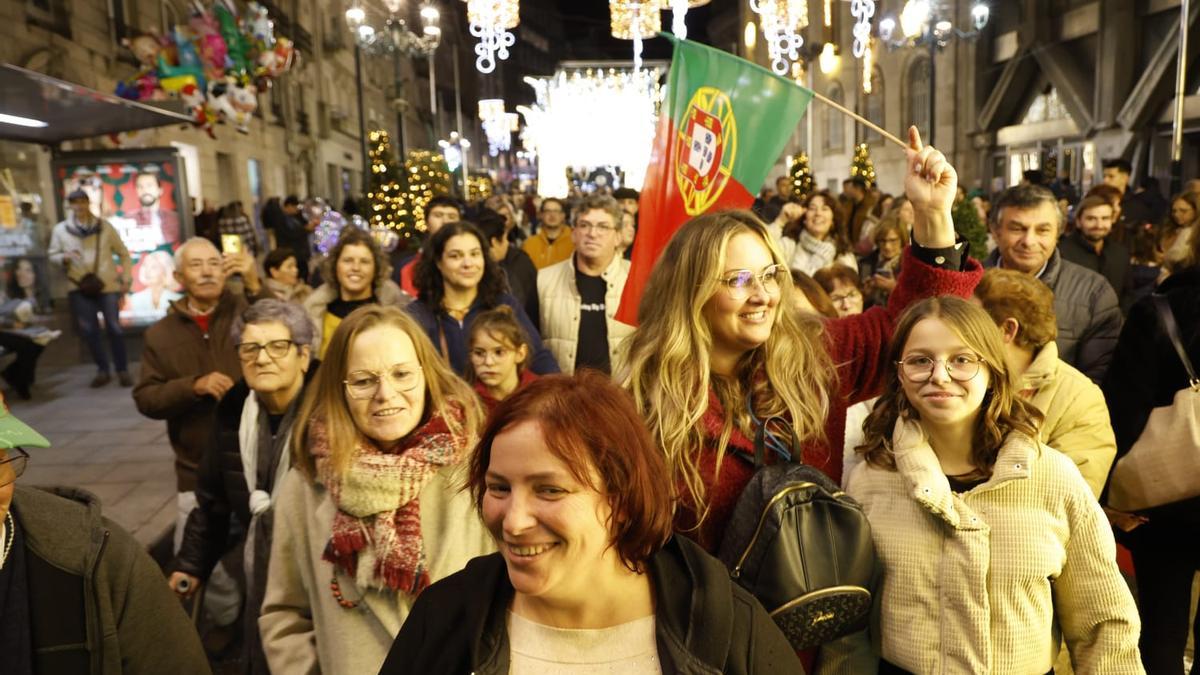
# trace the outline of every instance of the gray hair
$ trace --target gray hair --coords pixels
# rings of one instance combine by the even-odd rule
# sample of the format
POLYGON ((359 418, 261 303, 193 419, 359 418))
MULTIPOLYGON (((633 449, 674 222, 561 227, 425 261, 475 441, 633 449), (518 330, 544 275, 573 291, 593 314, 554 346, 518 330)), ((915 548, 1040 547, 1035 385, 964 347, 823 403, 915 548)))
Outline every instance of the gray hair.
POLYGON ((181 270, 184 266, 184 257, 185 251, 194 246, 202 243, 210 246, 219 253, 219 249, 212 242, 205 238, 200 236, 193 236, 185 241, 174 251, 174 261, 176 270, 181 270))
POLYGON ((1058 206, 1058 200, 1052 191, 1045 187, 1034 185, 1018 185, 1007 189, 998 196, 994 202, 991 212, 991 227, 999 226, 1002 213, 1005 208, 1013 208, 1021 210, 1036 208, 1043 203, 1047 203, 1054 207, 1057 217, 1058 230, 1061 234, 1064 223, 1064 217, 1058 206))
POLYGON ((308 315, 300 305, 272 298, 265 298, 254 303, 235 319, 231 332, 235 344, 240 343, 244 327, 251 324, 278 323, 287 328, 294 343, 299 346, 310 346, 314 343, 315 329, 308 315))
POLYGON ((617 201, 613 197, 606 195, 591 194, 584 198, 574 210, 574 224, 585 213, 592 210, 601 210, 606 212, 612 217, 615 227, 619 230, 622 224, 622 216, 623 210, 617 201))

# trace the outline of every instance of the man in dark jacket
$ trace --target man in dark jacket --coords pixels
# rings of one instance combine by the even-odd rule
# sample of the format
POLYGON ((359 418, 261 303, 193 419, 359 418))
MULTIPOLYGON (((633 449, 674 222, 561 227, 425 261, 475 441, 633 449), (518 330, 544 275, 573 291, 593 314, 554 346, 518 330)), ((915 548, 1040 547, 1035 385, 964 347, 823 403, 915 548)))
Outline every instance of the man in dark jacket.
POLYGON ((476 219, 479 229, 490 239, 490 256, 503 270, 507 279, 511 293, 523 307, 534 326, 540 325, 540 312, 537 288, 537 278, 538 272, 529 255, 522 249, 511 244, 508 238, 508 228, 506 220, 502 215, 489 209, 483 209, 476 219))
POLYGON ((1103 378, 1120 332, 1122 320, 1117 295, 1103 276, 1064 259, 1056 247, 1063 223, 1063 217, 1053 193, 1043 186, 1022 185, 1007 189, 997 200, 992 212, 991 232, 998 248, 985 262, 985 266, 1012 269, 1037 277, 1055 292, 1054 306, 1058 325, 1057 344, 1061 358, 1099 383, 1103 378))
POLYGON ((294 195, 290 195, 285 198, 283 206, 285 217, 282 228, 276 230, 276 247, 289 247, 296 253, 300 278, 307 283, 310 275, 309 264, 311 253, 311 247, 309 241, 309 235, 312 229, 302 213, 300 199, 294 195))
POLYGON ((0 670, 7 675, 57 673, 117 675, 121 673, 211 673, 197 635, 176 599, 170 594, 155 563, 134 538, 101 515, 98 500, 80 490, 24 488, 14 486, 29 457, 22 448, 49 447, 47 440, 11 415, 0 398, 0 670))
POLYGON ((1131 261, 1129 248, 1111 235, 1115 221, 1111 204, 1099 196, 1090 196, 1082 200, 1075 209, 1075 229, 1060 240, 1058 247, 1063 258, 1104 276, 1118 296, 1122 297, 1128 290, 1131 261))

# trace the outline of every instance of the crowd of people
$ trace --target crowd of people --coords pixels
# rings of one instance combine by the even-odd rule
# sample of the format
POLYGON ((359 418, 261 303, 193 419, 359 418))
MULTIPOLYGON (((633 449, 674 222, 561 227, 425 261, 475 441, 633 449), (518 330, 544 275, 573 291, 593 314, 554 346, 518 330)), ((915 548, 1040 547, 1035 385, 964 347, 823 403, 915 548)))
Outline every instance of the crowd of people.
MULTIPOLYGON (((1122 184, 1072 201, 1033 180, 993 196, 964 194, 953 166, 912 130, 901 196, 880 195, 859 178, 846 181, 843 194, 792 195, 786 178, 752 210, 697 215, 675 232, 650 273, 633 327, 615 320, 636 244, 638 193, 625 189, 564 200, 506 193, 469 206, 437 196, 424 207, 427 235, 419 251, 388 253, 366 232, 349 226, 324 257, 308 244, 312 228, 293 197, 267 205, 264 248, 221 252, 219 238, 189 238, 173 255, 182 295, 147 333, 133 397, 141 414, 166 421, 176 467, 178 515, 173 557, 164 579, 83 496, 11 487, 45 440, 7 414, 1 416, 0 489, 5 559, 0 559, 0 639, 19 674, 104 657, 92 672, 134 671, 207 672, 208 664, 175 596, 202 612, 204 623, 238 633, 247 672, 998 673, 1181 673, 1191 626, 1190 588, 1200 559, 1196 500, 1131 514, 1103 506, 1111 468, 1138 438, 1151 412, 1189 384, 1147 294, 1166 295, 1193 358, 1200 358, 1200 239, 1192 234, 1200 209, 1191 190, 1173 200, 1169 226, 1140 220, 1150 201, 1122 184), (734 513, 757 472, 788 461, 816 469, 861 504, 879 565, 867 626, 804 648, 715 556, 738 523, 734 513), (59 572, 78 579, 81 559, 105 569, 105 585, 83 585, 85 604, 144 603, 171 639, 145 641, 146 617, 100 612, 80 619, 88 637, 68 650, 70 624, 46 639, 43 608, 63 594, 45 586, 57 556, 71 559, 59 572), (969 251, 951 213, 963 199, 974 202, 989 233, 989 251, 969 251), (1133 551, 1137 602, 1118 567, 1117 540, 1133 551), (74 513, 71 532, 45 533, 46 512, 74 513), (117 531, 114 546, 78 552, 102 530, 117 531)), ((77 282, 90 273, 116 286, 121 245, 82 206, 50 254, 77 282)), ((79 320, 79 332, 100 365, 108 363, 98 326, 79 320)), ((108 312, 104 294, 70 300, 78 316, 108 312)), ((108 331, 116 377, 130 378, 119 332, 108 331)), ((244 214, 232 207, 218 219, 218 233, 239 231, 244 214)))

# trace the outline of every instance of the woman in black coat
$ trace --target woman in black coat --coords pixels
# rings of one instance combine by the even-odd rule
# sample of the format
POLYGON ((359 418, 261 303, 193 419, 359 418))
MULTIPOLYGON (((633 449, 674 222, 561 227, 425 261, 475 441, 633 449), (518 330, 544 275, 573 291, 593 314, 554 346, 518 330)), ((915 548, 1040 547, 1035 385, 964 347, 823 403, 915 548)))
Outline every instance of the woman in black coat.
MULTIPOLYGON (((1166 674, 1177 675, 1181 672, 1189 622, 1196 640, 1200 644, 1200 615, 1189 616, 1193 577, 1200 568, 1200 497, 1152 509, 1135 515, 1109 511, 1120 542, 1133 552, 1142 629, 1139 647, 1148 675, 1166 674)), ((1103 387, 1116 437, 1119 459, 1130 449, 1144 429, 1152 409, 1171 405, 1176 393, 1189 385, 1187 373, 1159 320, 1152 297, 1146 297, 1132 307, 1121 334, 1103 387)), ((1171 276, 1161 284, 1156 292, 1166 295, 1179 328, 1186 353, 1195 367, 1200 367, 1200 267, 1190 267, 1171 276)), ((1191 675, 1200 675, 1200 660, 1192 665, 1191 675)))

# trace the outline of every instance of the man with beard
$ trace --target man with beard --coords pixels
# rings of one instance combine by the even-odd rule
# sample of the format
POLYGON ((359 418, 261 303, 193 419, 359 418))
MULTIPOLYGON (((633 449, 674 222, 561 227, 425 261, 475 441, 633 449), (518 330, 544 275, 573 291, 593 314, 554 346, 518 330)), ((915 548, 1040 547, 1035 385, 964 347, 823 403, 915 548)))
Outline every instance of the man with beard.
POLYGON ((127 215, 136 222, 138 228, 150 228, 161 233, 162 243, 176 243, 180 241, 180 224, 178 214, 174 211, 161 208, 161 200, 163 189, 157 172, 152 170, 142 170, 135 176, 135 187, 140 207, 127 215))
POLYGON ((1093 196, 1081 200, 1075 211, 1075 229, 1060 241, 1059 248, 1063 258, 1096 272, 1105 277, 1119 296, 1126 292, 1130 274, 1130 249, 1111 235, 1114 223, 1112 206, 1101 197, 1093 196))

